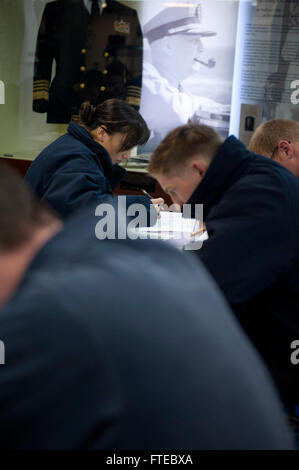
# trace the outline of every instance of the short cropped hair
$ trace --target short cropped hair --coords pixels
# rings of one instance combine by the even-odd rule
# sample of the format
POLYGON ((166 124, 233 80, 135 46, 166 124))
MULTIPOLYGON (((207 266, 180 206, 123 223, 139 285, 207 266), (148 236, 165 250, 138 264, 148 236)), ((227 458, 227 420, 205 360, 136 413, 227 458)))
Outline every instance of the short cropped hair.
POLYGON ((56 216, 45 206, 36 199, 20 176, 8 166, 1 162, 0 165, 0 251, 11 251, 20 247, 28 241, 29 241, 34 231, 49 224, 56 220, 56 216))
POLYGON ((125 101, 118 99, 109 99, 95 106, 94 106, 89 102, 82 103, 79 116, 79 124, 83 125, 90 131, 95 129, 101 126, 105 127, 106 132, 111 135, 115 133, 121 133, 125 135, 121 150, 123 151, 129 150, 138 145, 143 145, 148 141, 150 134, 148 127, 145 121, 138 111, 125 101))
POLYGON ((271 156, 274 150, 277 146, 282 140, 293 141, 299 141, 299 122, 292 120, 275 119, 266 122, 259 126, 254 133, 250 141, 248 149, 254 153, 262 155, 271 156))
POLYGON ((219 134, 213 129, 207 126, 190 123, 179 127, 170 132, 158 146, 152 155, 149 163, 148 170, 151 174, 165 174, 176 173, 180 168, 184 167, 187 161, 195 156, 199 156, 210 162, 214 157, 223 142, 219 134))

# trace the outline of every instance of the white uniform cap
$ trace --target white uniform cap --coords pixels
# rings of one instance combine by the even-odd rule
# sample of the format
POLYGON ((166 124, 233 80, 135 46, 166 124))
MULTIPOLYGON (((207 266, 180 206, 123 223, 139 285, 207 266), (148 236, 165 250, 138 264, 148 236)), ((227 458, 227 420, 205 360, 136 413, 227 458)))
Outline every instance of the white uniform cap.
POLYGON ((202 4, 199 3, 193 6, 188 5, 184 6, 177 6, 169 7, 163 10, 146 23, 143 31, 144 35, 148 40, 151 43, 166 36, 178 34, 197 35, 195 36, 202 37, 215 36, 217 32, 205 30, 202 25, 202 4))

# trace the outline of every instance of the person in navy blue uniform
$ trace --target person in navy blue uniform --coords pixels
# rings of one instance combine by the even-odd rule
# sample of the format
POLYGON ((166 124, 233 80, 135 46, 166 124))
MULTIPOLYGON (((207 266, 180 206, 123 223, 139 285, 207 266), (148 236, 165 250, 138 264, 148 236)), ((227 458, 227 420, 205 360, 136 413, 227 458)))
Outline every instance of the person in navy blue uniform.
POLYGON ((142 64, 143 49, 142 44, 142 34, 136 10, 113 0, 57 0, 46 3, 37 37, 34 70, 33 93, 33 111, 40 113, 47 113, 47 123, 67 123, 71 120, 77 121, 81 104, 85 101, 90 101, 94 106, 108 99, 114 98, 125 99, 139 110, 141 94, 142 64), (55 75, 52 79, 52 70, 53 60, 56 64, 55 75), (139 77, 138 83, 135 83, 135 77, 139 77))
MULTIPOLYGON (((25 179, 37 196, 48 203, 58 214, 64 218, 88 204, 95 206, 106 200, 107 195, 113 196, 113 191, 127 172, 117 164, 123 160, 129 158, 131 149, 135 146, 144 144, 148 140, 149 131, 145 122, 139 113, 123 100, 111 99, 95 107, 87 102, 82 104, 79 124, 73 122, 69 124, 67 133, 45 148, 33 162, 25 175, 25 179)), ((144 205, 150 214, 151 202, 146 196, 127 196, 127 204, 139 203, 144 205)), ((163 198, 151 200, 155 204, 163 202, 163 198)))
POLYGON ((299 125, 298 121, 286 119, 274 119, 263 123, 256 129, 251 138, 249 144, 248 149, 256 153, 273 159, 285 167, 299 179, 299 125))
POLYGON ((297 178, 277 162, 246 150, 245 146, 232 135, 223 142, 218 134, 211 128, 189 124, 176 129, 170 133, 156 150, 150 163, 149 170, 159 181, 165 191, 169 193, 175 203, 203 204, 204 221, 209 237, 197 253, 221 288, 245 330, 269 366, 284 401, 288 405, 299 403, 299 370, 291 361, 291 343, 299 336, 299 253, 298 249, 299 231, 299 182, 297 178))
POLYGON ((61 222, 32 197, 22 181, 10 169, 0 168, 0 337, 5 345, 5 363, 0 370, 0 440, 2 449, 159 449, 164 450, 221 449, 293 449, 293 444, 269 376, 259 358, 237 324, 217 287, 201 264, 162 242, 139 240, 97 240, 94 231, 94 218, 84 213, 68 221, 63 229, 61 222))

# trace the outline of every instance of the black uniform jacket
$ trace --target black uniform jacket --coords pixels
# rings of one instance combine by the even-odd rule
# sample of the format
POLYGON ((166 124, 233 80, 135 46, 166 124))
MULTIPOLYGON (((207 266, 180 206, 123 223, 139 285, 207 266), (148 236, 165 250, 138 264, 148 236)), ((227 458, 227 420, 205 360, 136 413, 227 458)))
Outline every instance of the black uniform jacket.
POLYGON ((113 0, 107 0, 107 5, 103 10, 102 14, 94 17, 89 13, 84 4, 83 0, 57 0, 46 4, 42 18, 37 38, 34 73, 33 102, 33 110, 37 112, 47 112, 47 123, 68 123, 71 119, 76 120, 82 102, 87 100, 95 105, 109 98, 127 99, 130 104, 138 108, 140 104, 142 68, 142 35, 136 11, 113 0), (53 60, 56 64, 55 77, 51 79, 53 60))
POLYGON ((246 331, 267 362, 285 400, 298 400, 299 384, 299 370, 291 362, 291 342, 299 338, 299 180, 286 169, 276 162, 250 152, 232 135, 223 144, 216 155, 204 178, 190 199, 189 203, 202 203, 209 238, 197 253, 218 283, 229 302, 233 307, 246 331))

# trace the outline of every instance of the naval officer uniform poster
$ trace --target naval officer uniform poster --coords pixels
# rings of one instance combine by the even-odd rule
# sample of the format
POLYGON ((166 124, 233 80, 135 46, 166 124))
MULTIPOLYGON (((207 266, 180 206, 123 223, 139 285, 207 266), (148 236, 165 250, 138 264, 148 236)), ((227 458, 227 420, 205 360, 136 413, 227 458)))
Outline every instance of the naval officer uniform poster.
POLYGON ((177 1, 152 1, 145 1, 140 15, 143 29, 144 50, 141 112, 151 130, 151 138, 144 148, 145 152, 151 152, 172 128, 187 123, 189 119, 214 127, 224 138, 228 135, 230 115, 236 34, 239 2, 227 0, 177 1))

